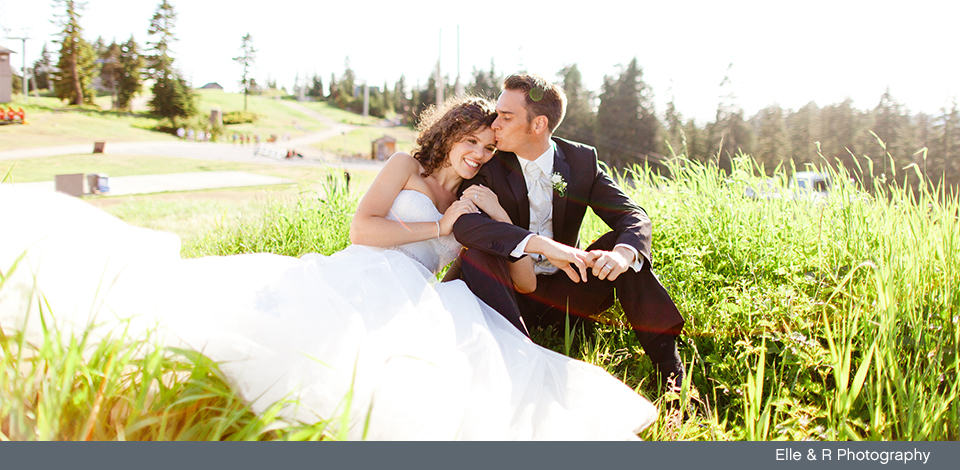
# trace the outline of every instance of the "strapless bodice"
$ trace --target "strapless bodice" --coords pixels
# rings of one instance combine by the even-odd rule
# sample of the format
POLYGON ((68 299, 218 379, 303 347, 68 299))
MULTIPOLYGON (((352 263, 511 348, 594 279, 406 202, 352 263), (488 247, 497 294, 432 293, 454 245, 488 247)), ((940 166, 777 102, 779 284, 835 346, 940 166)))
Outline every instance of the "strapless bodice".
MULTIPOLYGON (((432 272, 435 273, 455 259, 459 252, 461 246, 451 234, 443 237, 387 248, 402 253, 419 262, 432 272)), ((403 222, 430 222, 439 221, 443 215, 438 210, 431 199, 423 193, 413 190, 401 190, 397 196, 386 219, 403 222)))

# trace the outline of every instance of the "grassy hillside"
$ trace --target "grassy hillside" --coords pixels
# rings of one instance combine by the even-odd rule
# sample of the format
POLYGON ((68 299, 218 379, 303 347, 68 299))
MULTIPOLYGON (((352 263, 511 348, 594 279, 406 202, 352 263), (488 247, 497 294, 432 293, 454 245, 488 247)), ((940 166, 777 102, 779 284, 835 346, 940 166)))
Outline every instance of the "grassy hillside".
MULTIPOLYGON (((161 123, 147 111, 143 104, 150 96, 144 96, 134 112, 121 112, 110 110, 110 97, 101 97, 96 100, 96 106, 68 106, 58 99, 49 97, 31 97, 25 101, 20 98, 11 105, 17 108, 24 108, 28 125, 12 125, 0 126, 0 151, 13 149, 88 143, 99 141, 152 141, 175 140, 177 136, 156 130, 161 123)), ((225 130, 227 138, 234 132, 253 135, 260 134, 264 140, 271 135, 282 137, 287 134, 293 137, 324 129, 322 124, 298 111, 284 105, 279 100, 251 95, 248 100, 248 110, 260 118, 254 123, 228 125, 225 130)), ((224 113, 243 110, 243 95, 215 90, 198 90, 200 115, 193 120, 196 126, 204 124, 213 108, 220 108, 224 113)), ((341 111, 337 110, 336 117, 342 118, 341 111)))
POLYGON ((413 129, 406 127, 361 127, 348 133, 313 144, 314 147, 323 151, 345 156, 358 155, 369 158, 371 150, 371 142, 385 136, 389 136, 397 139, 396 146, 396 151, 412 152, 416 142, 417 134, 413 129))
MULTIPOLYGON (((24 148, 54 146, 87 143, 98 141, 137 141, 176 140, 175 136, 151 130, 157 125, 157 120, 143 112, 128 113, 106 110, 93 106, 76 107, 66 106, 58 99, 45 97, 37 98, 31 97, 28 101, 15 103, 14 108, 24 108, 27 125, 10 125, 0 126, 0 151, 24 148)), ((106 102, 98 100, 99 104, 109 108, 109 97, 106 102)))

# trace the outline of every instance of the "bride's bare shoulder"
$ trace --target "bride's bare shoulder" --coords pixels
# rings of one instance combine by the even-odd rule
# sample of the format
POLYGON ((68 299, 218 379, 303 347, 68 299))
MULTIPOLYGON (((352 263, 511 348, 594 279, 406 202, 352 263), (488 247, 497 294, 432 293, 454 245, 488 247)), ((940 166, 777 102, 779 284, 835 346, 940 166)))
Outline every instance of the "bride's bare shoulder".
POLYGON ((419 162, 410 154, 406 152, 396 152, 387 160, 387 164, 402 165, 419 165, 419 162))
POLYGON ((391 171, 403 171, 403 172, 411 175, 415 174, 419 175, 424 170, 421 164, 411 155, 405 152, 397 152, 388 159, 385 167, 391 168, 391 171))

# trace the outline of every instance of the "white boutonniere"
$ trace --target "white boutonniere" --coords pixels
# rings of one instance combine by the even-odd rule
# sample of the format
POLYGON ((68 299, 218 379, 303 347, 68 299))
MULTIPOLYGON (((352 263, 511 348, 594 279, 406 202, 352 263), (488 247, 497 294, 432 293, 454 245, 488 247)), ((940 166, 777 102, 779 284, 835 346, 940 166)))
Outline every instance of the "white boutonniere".
POLYGON ((562 197, 565 195, 567 184, 562 175, 558 172, 554 172, 550 177, 550 181, 554 190, 562 197))

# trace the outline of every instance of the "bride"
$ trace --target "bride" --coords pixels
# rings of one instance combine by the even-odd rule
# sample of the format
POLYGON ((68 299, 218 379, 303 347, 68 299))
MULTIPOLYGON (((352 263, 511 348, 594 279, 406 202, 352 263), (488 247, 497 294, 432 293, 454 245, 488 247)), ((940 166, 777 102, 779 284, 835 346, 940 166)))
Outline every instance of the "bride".
MULTIPOLYGON (((412 440, 630 439, 656 419, 656 410, 649 402, 602 369, 540 347, 475 297, 461 281, 438 283, 434 274, 455 258, 460 246, 449 233, 458 216, 481 209, 496 218, 505 217, 493 193, 480 187, 458 199, 455 189, 494 156, 493 105, 479 98, 453 99, 424 116, 414 154, 398 153, 387 162, 360 203, 351 227, 352 246, 331 256, 311 254, 296 258, 263 253, 181 260, 180 241, 175 235, 130 226, 82 201, 62 195, 0 186, 0 266, 5 277, 0 285, 0 328, 21 330, 29 341, 42 341, 50 320, 37 313, 41 303, 65 338, 87 332, 97 338, 119 329, 140 337, 154 331, 160 344, 191 348, 218 362, 229 383, 257 414, 279 400, 292 400, 280 414, 290 421, 346 423, 348 438, 412 440)), ((536 288, 531 263, 520 260, 511 270, 518 290, 536 288)))

